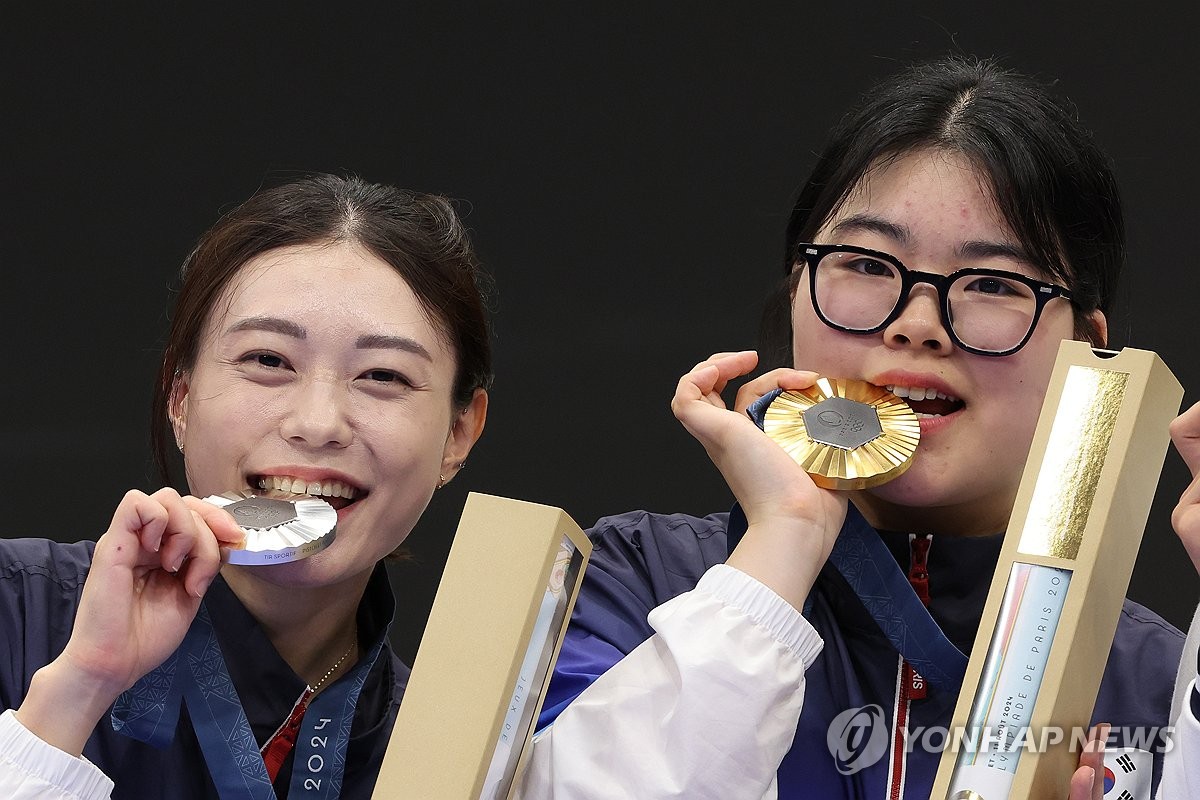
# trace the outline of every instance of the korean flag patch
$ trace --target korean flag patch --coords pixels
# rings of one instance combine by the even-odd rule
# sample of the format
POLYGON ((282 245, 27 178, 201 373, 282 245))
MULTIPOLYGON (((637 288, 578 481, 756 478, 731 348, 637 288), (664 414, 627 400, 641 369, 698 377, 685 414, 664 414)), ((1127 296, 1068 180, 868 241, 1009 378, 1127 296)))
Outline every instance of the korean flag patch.
POLYGON ((1134 748, 1107 748, 1104 755, 1104 800, 1151 800, 1151 791, 1153 759, 1151 752, 1134 748))

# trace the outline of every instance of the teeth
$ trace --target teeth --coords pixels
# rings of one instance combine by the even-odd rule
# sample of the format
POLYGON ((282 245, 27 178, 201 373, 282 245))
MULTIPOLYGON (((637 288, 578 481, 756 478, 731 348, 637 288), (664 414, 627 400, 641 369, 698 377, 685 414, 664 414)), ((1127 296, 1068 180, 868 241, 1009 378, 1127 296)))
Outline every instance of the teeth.
POLYGON ((262 476, 257 481, 258 487, 262 489, 276 489, 296 494, 306 494, 312 496, 337 497, 352 499, 356 496, 357 490, 353 487, 340 481, 328 480, 322 482, 312 481, 307 481, 291 476, 262 476))
POLYGON ((902 398, 918 401, 936 398, 953 402, 957 402, 958 398, 952 395, 947 394, 930 387, 908 387, 892 385, 885 385, 884 389, 902 398))
POLYGON ((916 417, 919 419, 935 418, 939 418, 944 415, 936 414, 931 414, 918 412, 914 412, 916 417))

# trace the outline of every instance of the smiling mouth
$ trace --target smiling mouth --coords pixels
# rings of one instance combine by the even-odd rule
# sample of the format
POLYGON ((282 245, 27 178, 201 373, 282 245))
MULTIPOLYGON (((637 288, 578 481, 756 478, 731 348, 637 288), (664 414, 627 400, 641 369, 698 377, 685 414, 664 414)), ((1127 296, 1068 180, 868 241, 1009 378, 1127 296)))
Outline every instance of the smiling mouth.
POLYGON ((926 418, 947 416, 965 408, 965 402, 958 398, 939 392, 932 388, 920 387, 908 387, 892 385, 887 385, 883 388, 901 398, 910 406, 918 418, 926 418))
POLYGON ((294 476, 280 475, 268 475, 266 476, 252 476, 249 481, 250 486, 259 490, 273 490, 318 498, 328 503, 336 510, 344 508, 360 500, 367 495, 368 492, 338 480, 308 481, 294 476))

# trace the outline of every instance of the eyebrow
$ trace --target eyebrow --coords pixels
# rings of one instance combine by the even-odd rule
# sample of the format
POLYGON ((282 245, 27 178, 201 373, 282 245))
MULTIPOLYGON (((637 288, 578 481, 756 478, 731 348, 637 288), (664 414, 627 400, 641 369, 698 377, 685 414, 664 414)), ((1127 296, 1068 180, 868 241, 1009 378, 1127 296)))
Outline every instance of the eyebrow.
MULTIPOLYGON (((872 214, 860 213, 846 218, 835 225, 831 232, 837 234, 860 232, 871 232, 887 237, 904 246, 909 245, 913 237, 910 229, 905 225, 893 222, 872 214)), ((970 260, 999 257, 1018 261, 1032 266, 1036 266, 1025 249, 1017 245, 1002 241, 993 241, 973 240, 961 244, 956 250, 957 257, 970 260)))
POLYGON ((902 245, 908 245, 911 239, 911 232, 907 226, 893 222, 872 214, 861 213, 850 216, 840 221, 832 228, 831 233, 840 234, 859 232, 867 232, 876 233, 894 240, 902 245))
POLYGON ((432 363, 433 359, 428 350, 419 342, 409 337, 377 334, 360 336, 354 345, 358 349, 393 349, 411 353, 419 356, 432 363))
POLYGON ((262 316, 244 318, 230 326, 226 332, 233 333, 249 330, 254 330, 278 333, 298 339, 306 339, 307 333, 302 327, 291 321, 279 318, 262 316))
MULTIPOLYGON (((227 329, 227 334, 250 330, 272 332, 302 340, 307 339, 307 331, 295 322, 280 318, 265 316, 242 318, 227 329)), ((356 338, 355 349, 386 349, 399 350, 417 355, 432 363, 433 358, 425 346, 410 337, 379 334, 367 334, 356 338)))
POLYGON ((997 257, 1015 260, 1031 266, 1036 266, 1024 248, 1007 242, 983 241, 968 241, 959 246, 958 251, 959 256, 966 259, 984 259, 997 257))

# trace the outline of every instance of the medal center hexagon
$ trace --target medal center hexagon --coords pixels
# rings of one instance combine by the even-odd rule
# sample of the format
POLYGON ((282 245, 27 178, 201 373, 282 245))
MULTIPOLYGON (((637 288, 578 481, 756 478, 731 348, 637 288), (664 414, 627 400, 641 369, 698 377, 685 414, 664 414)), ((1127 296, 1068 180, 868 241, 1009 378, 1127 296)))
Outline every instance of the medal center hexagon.
POLYGON ((263 530, 283 525, 294 521, 298 518, 294 502, 255 496, 237 501, 224 508, 232 515, 240 527, 263 530))
POLYGON ((825 399, 801 413, 808 436, 813 441, 842 449, 852 450, 865 444, 882 435, 883 429, 876 410, 870 405, 840 397, 825 399))

